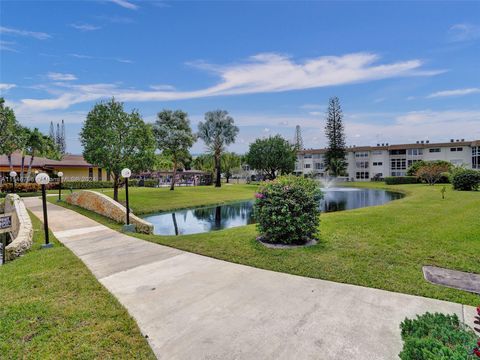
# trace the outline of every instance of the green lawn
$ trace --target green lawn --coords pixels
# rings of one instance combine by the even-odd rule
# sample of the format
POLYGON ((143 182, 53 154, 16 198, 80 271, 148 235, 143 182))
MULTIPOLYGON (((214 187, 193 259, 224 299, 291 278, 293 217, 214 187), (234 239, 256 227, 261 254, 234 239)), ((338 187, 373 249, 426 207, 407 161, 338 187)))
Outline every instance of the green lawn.
MULTIPOLYGON (((472 294, 427 283, 423 278, 422 265, 435 265, 465 271, 480 273, 480 192, 459 192, 448 189, 446 199, 442 200, 440 191, 443 186, 411 185, 386 186, 382 183, 356 183, 352 186, 387 188, 406 193, 406 197, 381 206, 325 214, 321 214, 320 241, 318 245, 308 248, 289 250, 268 249, 254 241, 258 233, 253 225, 202 234, 177 236, 162 236, 135 234, 139 238, 216 258, 266 269, 317 278, 458 302, 471 305, 478 305, 480 298, 472 294)), ((239 194, 253 194, 252 187, 235 185, 221 189, 201 188, 178 189, 172 192, 162 189, 140 189, 132 193, 132 202, 140 212, 150 212, 153 208, 162 210, 211 203, 217 199, 216 194, 220 194, 223 201, 233 200, 239 194)), ((119 231, 120 226, 100 216, 85 210, 64 204, 119 231)))
POLYGON ((125 358, 151 359, 155 358, 148 344, 141 334, 135 322, 120 304, 95 278, 81 261, 50 234, 50 238, 54 245, 51 249, 41 249, 40 245, 44 242, 42 226, 39 220, 30 214, 35 228, 34 245, 26 255, 0 267, 0 359, 102 359, 125 358))

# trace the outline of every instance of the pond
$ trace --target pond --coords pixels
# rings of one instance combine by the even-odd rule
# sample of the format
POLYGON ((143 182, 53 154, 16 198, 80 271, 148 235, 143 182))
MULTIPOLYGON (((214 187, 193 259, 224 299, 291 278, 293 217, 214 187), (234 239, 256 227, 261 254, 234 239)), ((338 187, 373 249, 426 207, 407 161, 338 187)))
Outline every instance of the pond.
MULTIPOLYGON (((172 212, 153 214, 143 216, 144 219, 154 225, 154 234, 161 235, 181 235, 201 233, 247 225, 255 222, 252 215, 254 200, 250 200, 222 205, 180 210, 172 212)), ((321 200, 320 207, 322 212, 328 212, 346 210, 383 204, 393 200, 402 198, 404 195, 399 193, 375 189, 339 188, 329 188, 327 189, 322 189, 325 198, 321 200)))

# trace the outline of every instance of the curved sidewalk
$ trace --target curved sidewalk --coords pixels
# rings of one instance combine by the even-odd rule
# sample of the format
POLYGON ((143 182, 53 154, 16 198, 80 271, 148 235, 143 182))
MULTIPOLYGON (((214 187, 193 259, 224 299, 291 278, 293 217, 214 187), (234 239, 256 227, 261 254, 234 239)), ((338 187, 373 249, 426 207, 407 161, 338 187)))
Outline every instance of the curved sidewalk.
MULTIPOLYGON (((402 346, 399 325, 402 320, 428 311, 435 312, 455 313, 462 319, 473 322, 474 308, 459 304, 380 290, 273 272, 213 259, 141 240, 112 230, 78 213, 49 203, 49 224, 56 237, 79 257, 107 289, 118 298, 136 320, 143 334, 147 337, 157 357, 161 359, 363 359, 397 359, 402 346)), ((38 218, 42 219, 41 200, 36 198, 25 198, 25 204, 38 218)))

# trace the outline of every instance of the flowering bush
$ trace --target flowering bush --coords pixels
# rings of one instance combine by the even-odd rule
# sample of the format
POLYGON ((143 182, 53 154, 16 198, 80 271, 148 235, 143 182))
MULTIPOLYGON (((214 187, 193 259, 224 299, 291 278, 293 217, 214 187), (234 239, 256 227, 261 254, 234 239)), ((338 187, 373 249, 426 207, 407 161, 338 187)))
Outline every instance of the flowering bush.
POLYGON ((254 207, 254 216, 263 241, 271 243, 288 244, 303 244, 314 238, 318 228, 320 219, 319 201, 322 197, 319 185, 315 180, 290 175, 280 177, 273 181, 266 182, 262 183, 256 195, 256 201, 254 207))

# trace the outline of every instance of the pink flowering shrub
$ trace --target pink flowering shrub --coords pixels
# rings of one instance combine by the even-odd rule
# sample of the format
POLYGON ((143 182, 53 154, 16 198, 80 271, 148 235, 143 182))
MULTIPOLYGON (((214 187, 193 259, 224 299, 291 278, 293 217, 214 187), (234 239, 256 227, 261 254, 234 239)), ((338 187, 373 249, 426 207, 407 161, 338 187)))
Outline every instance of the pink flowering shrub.
POLYGON ((315 180, 290 175, 280 177, 272 181, 262 183, 258 191, 255 196, 256 200, 254 207, 254 216, 257 223, 257 227, 262 237, 262 241, 281 244, 303 244, 314 238, 318 230, 320 213, 319 202, 322 197, 322 193, 318 184, 315 180))

